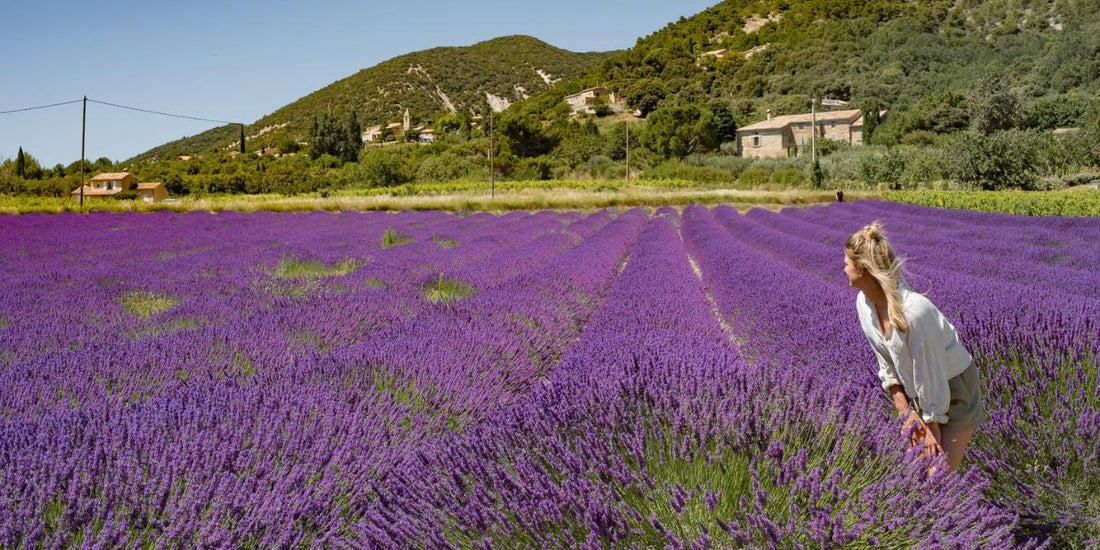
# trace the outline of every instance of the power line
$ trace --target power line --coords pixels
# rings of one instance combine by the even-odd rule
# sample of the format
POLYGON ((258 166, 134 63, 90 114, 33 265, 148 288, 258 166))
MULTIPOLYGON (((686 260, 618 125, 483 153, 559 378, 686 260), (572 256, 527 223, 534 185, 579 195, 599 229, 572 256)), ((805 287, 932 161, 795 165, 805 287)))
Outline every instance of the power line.
POLYGON ((71 104, 79 103, 83 101, 82 99, 75 100, 39 106, 29 107, 25 108, 2 111, 0 111, 0 115, 7 114, 29 111, 34 110, 43 109, 66 105, 71 104))
MULTIPOLYGON (((88 98, 86 101, 103 105, 157 115, 198 121, 224 124, 239 125, 244 123, 239 122, 214 119, 171 113, 142 108, 93 99, 88 98)), ((43 109, 79 103, 85 100, 78 99, 76 100, 61 102, 52 104, 0 111, 0 115, 43 109)))
POLYGON ((164 112, 124 105, 103 101, 91 99, 90 98, 86 101, 109 106, 124 109, 170 117, 215 123, 237 125, 242 123, 240 122, 228 121, 191 116, 164 112))

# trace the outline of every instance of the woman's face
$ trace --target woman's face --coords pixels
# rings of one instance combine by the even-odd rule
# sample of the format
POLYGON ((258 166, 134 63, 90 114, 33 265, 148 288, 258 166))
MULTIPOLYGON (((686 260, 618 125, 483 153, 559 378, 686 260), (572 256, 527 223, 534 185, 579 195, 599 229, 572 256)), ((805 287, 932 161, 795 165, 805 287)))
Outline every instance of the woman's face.
POLYGON ((844 270, 849 280, 850 287, 856 287, 859 279, 863 278, 864 272, 862 268, 854 264, 848 254, 844 255, 845 266, 844 270))

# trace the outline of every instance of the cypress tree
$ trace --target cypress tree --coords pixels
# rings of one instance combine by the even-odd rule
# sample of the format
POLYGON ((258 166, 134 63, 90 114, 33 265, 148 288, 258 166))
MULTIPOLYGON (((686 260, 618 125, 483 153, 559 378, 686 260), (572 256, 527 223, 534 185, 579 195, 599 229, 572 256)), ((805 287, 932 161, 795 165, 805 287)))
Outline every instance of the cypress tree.
POLYGON ((349 113, 345 129, 345 138, 341 153, 342 158, 347 162, 354 162, 358 160, 358 155, 359 151, 362 147, 362 134, 361 127, 354 112, 349 113))
POLYGON ((819 160, 814 160, 811 169, 811 181, 813 189, 818 189, 822 188, 824 181, 824 174, 821 168, 819 160))
POLYGON ((25 179, 26 167, 26 160, 24 152, 21 147, 19 147, 16 160, 16 173, 20 179, 25 179))
POLYGON ((245 140, 244 125, 240 123, 239 128, 239 150, 241 154, 246 153, 245 140))
POLYGON ((873 135, 879 121, 879 108, 877 102, 873 102, 863 107, 863 129, 862 140, 865 145, 870 144, 873 135))

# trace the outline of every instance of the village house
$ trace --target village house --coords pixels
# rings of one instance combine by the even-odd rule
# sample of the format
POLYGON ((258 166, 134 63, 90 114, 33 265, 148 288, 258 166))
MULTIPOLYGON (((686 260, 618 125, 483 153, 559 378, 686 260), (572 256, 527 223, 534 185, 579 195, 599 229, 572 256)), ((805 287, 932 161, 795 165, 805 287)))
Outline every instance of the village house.
MULTIPOLYGON (((426 126, 413 127, 411 123, 411 115, 408 109, 406 109, 401 122, 390 123, 384 126, 393 135, 393 140, 398 140, 409 134, 410 130, 418 136, 414 141, 420 143, 432 143, 435 139, 435 135, 433 130, 426 126)), ((382 124, 367 127, 363 132, 361 136, 364 144, 369 144, 379 142, 384 133, 382 124)))
MULTIPOLYGON (((810 113, 772 117, 769 109, 766 120, 738 129, 737 133, 742 157, 780 157, 787 156, 792 147, 796 146, 800 155, 811 145, 814 130, 810 113)), ((849 109, 851 110, 816 112, 816 131, 818 139, 827 139, 862 146, 863 118, 861 109, 849 109)))
MULTIPOLYGON (((93 176, 88 184, 83 187, 85 197, 110 197, 129 189, 133 187, 135 183, 134 177, 129 172, 119 172, 115 173, 103 173, 93 176)), ((78 198, 81 194, 81 188, 78 188, 72 191, 71 195, 78 198)))
POLYGON ((608 105, 613 111, 618 112, 622 110, 623 102, 605 87, 601 86, 587 89, 577 93, 564 97, 565 101, 570 105, 573 114, 586 113, 594 113, 594 109, 596 105, 604 104, 608 105))
MULTIPOLYGON (((93 176, 88 185, 83 186, 83 197, 88 198, 101 198, 114 197, 125 191, 134 191, 137 196, 146 202, 158 202, 167 198, 168 194, 163 184, 159 182, 136 183, 134 178, 129 172, 118 172, 116 173, 103 173, 93 176)), ((81 195, 81 187, 71 191, 71 197, 78 199, 81 195)))
POLYGON ((368 127, 364 129, 361 136, 363 143, 370 143, 374 142, 379 139, 382 133, 381 129, 381 125, 374 125, 368 127))
POLYGON ((159 202, 168 198, 168 194, 166 189, 162 182, 147 182, 145 183, 138 183, 136 187, 136 191, 139 197, 145 202, 159 202))
POLYGON ((419 131, 418 138, 417 142, 427 144, 434 143, 436 137, 434 130, 429 127, 422 127, 417 131, 419 131))

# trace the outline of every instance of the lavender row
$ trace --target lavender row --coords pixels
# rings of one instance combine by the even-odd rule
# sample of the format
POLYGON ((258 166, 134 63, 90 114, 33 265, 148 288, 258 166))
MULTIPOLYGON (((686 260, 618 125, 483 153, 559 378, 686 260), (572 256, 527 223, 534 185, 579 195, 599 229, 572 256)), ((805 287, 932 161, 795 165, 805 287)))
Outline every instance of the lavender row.
POLYGON ((1037 220, 1029 217, 1011 216, 995 226, 977 225, 945 217, 946 213, 928 208, 913 212, 910 207, 899 211, 892 203, 870 203, 844 206, 845 215, 837 215, 836 208, 814 208, 799 212, 785 212, 781 215, 758 211, 750 212, 749 217, 783 231, 840 246, 859 227, 851 227, 853 221, 878 219, 887 223, 887 232, 898 236, 896 246, 915 262, 922 263, 926 259, 951 271, 1038 287, 1065 289, 1069 293, 1100 299, 1100 282, 1093 276, 1091 267, 1100 262, 1100 251, 1092 244, 1100 235, 1092 236, 1082 229, 1066 230, 1060 219, 1037 220))

